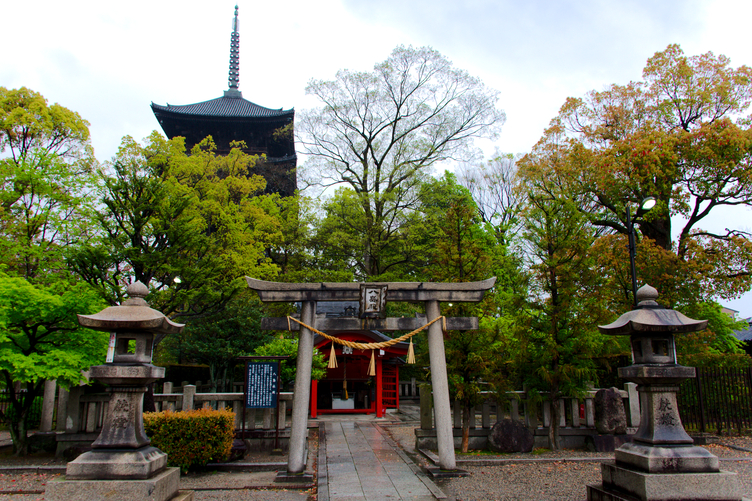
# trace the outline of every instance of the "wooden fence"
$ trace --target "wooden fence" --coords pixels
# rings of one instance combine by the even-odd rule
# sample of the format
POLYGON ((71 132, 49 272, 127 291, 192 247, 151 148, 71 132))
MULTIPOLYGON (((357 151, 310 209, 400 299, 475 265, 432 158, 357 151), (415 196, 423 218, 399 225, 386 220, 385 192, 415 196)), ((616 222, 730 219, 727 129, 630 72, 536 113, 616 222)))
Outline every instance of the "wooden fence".
POLYGON ((719 434, 728 433, 737 434, 746 432, 752 429, 752 368, 742 369, 703 369, 697 368, 697 377, 683 382, 678 393, 679 410, 683 424, 688 431, 719 434))

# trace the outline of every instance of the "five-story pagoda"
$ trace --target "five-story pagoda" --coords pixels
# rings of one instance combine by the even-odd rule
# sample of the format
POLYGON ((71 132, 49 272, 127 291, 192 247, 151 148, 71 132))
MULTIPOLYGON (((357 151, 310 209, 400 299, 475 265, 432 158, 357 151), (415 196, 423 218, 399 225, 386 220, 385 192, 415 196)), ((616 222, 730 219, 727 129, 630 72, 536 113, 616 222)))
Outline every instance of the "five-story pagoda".
POLYGON ((152 103, 151 108, 168 138, 184 137, 188 151, 208 136, 212 136, 219 154, 229 154, 231 141, 244 141, 246 145, 243 151, 249 154, 266 156, 257 162, 254 173, 263 176, 267 182, 266 193, 278 193, 283 196, 292 196, 296 189, 296 169, 297 160, 293 137, 294 109, 272 109, 261 106, 243 98, 239 86, 239 32, 238 9, 236 5, 231 38, 229 76, 229 88, 222 97, 187 105, 160 105, 152 103))

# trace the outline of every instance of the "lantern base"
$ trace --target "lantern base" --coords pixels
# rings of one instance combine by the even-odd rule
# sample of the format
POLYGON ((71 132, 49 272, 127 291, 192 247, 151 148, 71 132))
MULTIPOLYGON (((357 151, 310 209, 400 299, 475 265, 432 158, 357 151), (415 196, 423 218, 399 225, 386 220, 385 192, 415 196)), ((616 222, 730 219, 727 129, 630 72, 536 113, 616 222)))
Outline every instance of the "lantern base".
POLYGON ((97 449, 87 452, 68 464, 66 470, 66 479, 89 479, 122 480, 148 479, 165 469, 167 462, 167 454, 152 446, 147 446, 134 450, 97 449))
POLYGON ((45 493, 45 499, 52 501, 89 501, 103 499, 118 501, 189 501, 193 499, 193 491, 179 491, 179 469, 175 467, 166 469, 150 479, 138 480, 71 480, 68 476, 54 479, 48 483, 45 493))
POLYGON ((587 485, 587 501, 648 501, 653 500, 670 501, 708 500, 719 501, 741 501, 743 495, 737 473, 720 471, 711 473, 665 473, 661 474, 641 472, 621 467, 611 463, 601 464, 603 485, 587 485))
POLYGON ((623 445, 615 451, 615 459, 617 465, 649 473, 674 473, 678 472, 693 473, 711 473, 720 471, 720 465, 718 457, 701 447, 693 446, 679 446, 669 447, 651 446, 632 442, 623 445))

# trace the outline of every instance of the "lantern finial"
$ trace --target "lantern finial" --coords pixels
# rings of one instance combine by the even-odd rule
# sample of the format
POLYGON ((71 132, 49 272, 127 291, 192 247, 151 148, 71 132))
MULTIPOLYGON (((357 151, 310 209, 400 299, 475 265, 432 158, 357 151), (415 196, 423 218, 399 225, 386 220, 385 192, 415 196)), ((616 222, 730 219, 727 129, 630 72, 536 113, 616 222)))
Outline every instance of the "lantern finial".
POLYGON ((638 305, 647 306, 657 306, 658 304, 656 301, 659 295, 657 290, 651 286, 646 284, 637 291, 636 298, 638 305))

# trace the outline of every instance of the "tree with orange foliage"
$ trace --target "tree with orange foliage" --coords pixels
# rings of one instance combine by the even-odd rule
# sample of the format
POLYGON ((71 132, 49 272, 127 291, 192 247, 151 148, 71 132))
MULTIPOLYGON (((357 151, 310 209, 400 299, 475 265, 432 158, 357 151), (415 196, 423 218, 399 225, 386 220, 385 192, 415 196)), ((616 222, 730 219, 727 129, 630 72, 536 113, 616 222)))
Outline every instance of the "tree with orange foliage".
MULTIPOLYGON (((636 223, 643 238, 638 251, 638 279, 659 288, 663 300, 674 306, 710 300, 715 297, 727 299, 737 297, 752 288, 752 242, 748 233, 734 227, 717 233, 703 228, 709 214, 723 206, 752 206, 752 130, 748 113, 752 99, 752 69, 746 66, 731 68, 729 59, 709 52, 699 56, 687 57, 678 45, 671 45, 649 59, 643 73, 643 81, 611 86, 603 91, 592 91, 583 98, 569 98, 533 152, 533 157, 556 141, 565 153, 566 160, 557 171, 571 189, 588 198, 583 208, 590 216, 592 224, 611 231, 612 235, 598 244, 620 255, 613 274, 614 298, 623 305, 629 304, 629 275, 625 268, 628 257, 619 248, 626 245, 626 210, 650 195, 657 199, 657 206, 636 223), (671 225, 679 220, 682 225, 677 233, 671 225)), ((602 263, 610 259, 606 253, 601 253, 602 263)))

